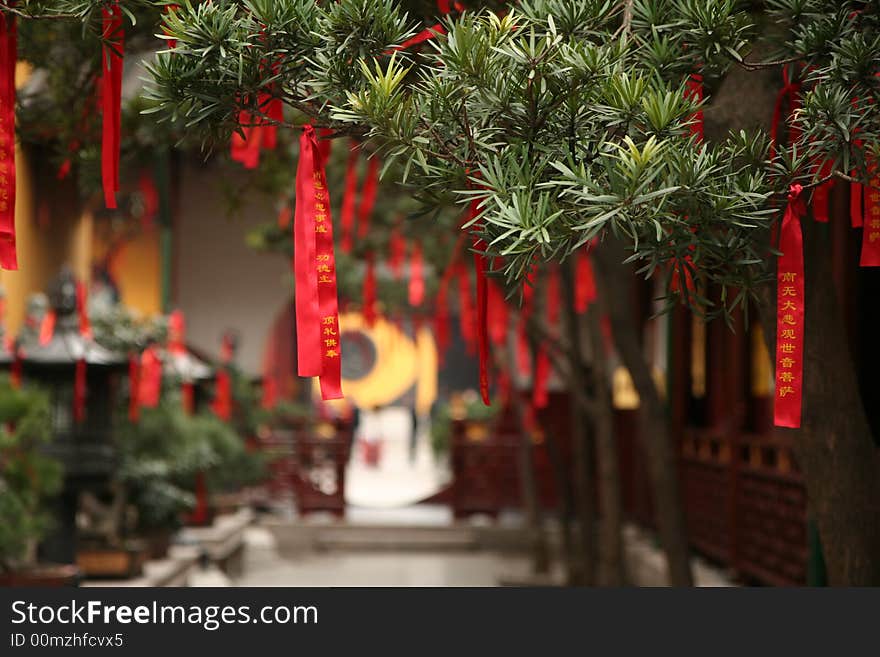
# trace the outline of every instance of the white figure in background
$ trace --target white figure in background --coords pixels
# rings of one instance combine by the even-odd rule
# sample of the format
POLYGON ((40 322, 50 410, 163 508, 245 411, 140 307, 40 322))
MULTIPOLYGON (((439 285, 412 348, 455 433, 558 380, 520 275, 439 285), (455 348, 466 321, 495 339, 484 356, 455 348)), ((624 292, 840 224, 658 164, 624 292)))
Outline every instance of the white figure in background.
POLYGON ((358 442, 361 447, 364 461, 368 466, 374 467, 378 467, 381 454, 381 448, 383 440, 383 434, 382 411, 381 407, 376 406, 371 409, 361 411, 358 427, 358 442))

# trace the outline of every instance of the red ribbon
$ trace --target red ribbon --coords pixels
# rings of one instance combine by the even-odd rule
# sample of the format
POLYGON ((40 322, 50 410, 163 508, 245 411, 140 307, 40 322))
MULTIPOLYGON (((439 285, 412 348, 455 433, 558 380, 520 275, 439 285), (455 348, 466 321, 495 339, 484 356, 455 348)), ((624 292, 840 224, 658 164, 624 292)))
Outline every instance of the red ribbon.
POLYGON ((369 159, 368 166, 361 195, 361 201, 358 210, 358 222, 357 235, 358 239, 362 239, 367 236, 369 229, 371 217, 372 216, 377 194, 379 174, 379 162, 378 158, 374 157, 369 159))
POLYGON ((259 164, 261 143, 264 136, 260 126, 252 125, 254 118, 250 112, 242 110, 239 114, 239 125, 242 126, 241 131, 232 133, 230 145, 230 156, 232 160, 240 163, 247 169, 255 169, 259 164))
MULTIPOLYGON (((704 96, 703 79, 701 74, 695 73, 688 78, 686 85, 686 97, 693 100, 698 103, 703 101, 704 96)), ((691 134, 697 136, 699 141, 703 141, 704 137, 704 114, 702 108, 693 114, 689 128, 691 134)))
POLYGON ((0 12, 0 268, 8 270, 18 270, 16 250, 15 219, 16 191, 15 145, 15 104, 16 100, 15 73, 17 58, 17 33, 15 16, 4 12, 0 12))
POLYGON ((522 296, 522 305, 520 315, 520 321, 517 328, 516 341, 516 357, 517 369, 522 376, 528 376, 531 370, 531 366, 530 347, 528 337, 528 325, 533 309, 532 305, 534 294, 534 288, 532 284, 535 269, 531 269, 527 276, 527 281, 523 283, 522 296))
POLYGON ((231 374, 229 369, 233 356, 233 346, 231 338, 225 335, 222 342, 221 359, 222 368, 218 369, 215 390, 215 395, 212 405, 212 409, 216 416, 221 419, 227 421, 231 418, 233 402, 231 374))
POLYGON ((421 306, 424 301, 425 291, 424 269, 423 256, 421 245, 413 242, 410 263, 410 276, 408 288, 408 298, 409 304, 413 309, 421 306))
POLYGON ((76 298, 77 310, 79 317, 79 331, 81 336, 86 339, 93 337, 88 314, 87 289, 85 285, 82 281, 78 281, 76 285, 76 298))
POLYGON ((399 280, 402 275, 403 268, 406 252, 406 240, 401 234, 399 228, 395 227, 392 232, 389 242, 389 252, 388 265, 394 278, 399 280))
POLYGON ((465 266, 460 263, 455 266, 458 274, 459 292, 459 311, 460 329, 469 354, 475 354, 477 351, 476 318, 476 313, 471 291, 471 283, 469 271, 465 266))
POLYGON ((175 310, 170 314, 168 322, 168 335, 167 344, 168 350, 172 353, 180 354, 186 352, 185 339, 186 328, 185 325, 185 318, 183 312, 179 310, 175 310))
POLYGON ((102 47, 102 73, 101 77, 103 125, 102 132, 102 180, 106 208, 116 209, 116 194, 119 190, 119 168, 121 117, 121 95, 123 64, 122 52, 124 45, 124 35, 121 10, 116 1, 102 9, 103 38, 108 44, 102 47))
MULTIPOLYGON (((479 239, 475 239, 475 245, 474 261, 476 276, 476 286, 477 290, 476 301, 477 310, 476 315, 477 326, 476 330, 479 349, 478 355, 479 359, 479 384, 482 401, 487 406, 491 404, 489 390, 489 352, 488 329, 488 283, 486 275, 487 265, 485 255, 480 252, 483 242, 479 239)), ((474 213, 477 207, 474 203, 474 213)))
POLYGON ((154 408, 159 404, 161 396, 162 368, 162 363, 155 345, 151 345, 144 350, 141 356, 137 392, 137 402, 140 407, 154 408))
POLYGON ((797 428, 801 425, 805 294, 804 279, 803 244, 800 221, 806 210, 801 199, 802 186, 796 184, 791 186, 781 228, 777 277, 776 389, 775 394, 774 417, 776 426, 797 428))
POLYGON ((490 281, 488 285, 488 304, 489 336, 492 342, 498 344, 502 344, 506 343, 508 328, 509 313, 503 291, 496 282, 490 281))
POLYGON ((438 23, 428 28, 424 29, 413 37, 398 46, 392 47, 389 51, 389 53, 394 51, 405 50, 434 38, 439 35, 445 35, 446 31, 442 24, 438 23))
POLYGON ((868 166, 872 176, 869 186, 865 189, 864 198, 864 224, 860 265, 866 267, 875 267, 880 266, 880 171, 875 163, 868 166))
POLYGON ((366 264, 366 271, 363 284, 363 312, 365 321, 369 327, 374 327, 377 318, 376 303, 376 285, 375 262, 374 254, 371 252, 367 255, 366 264))
POLYGON ((56 322, 56 314, 54 310, 49 310, 44 316, 41 322, 39 337, 39 343, 44 346, 50 343, 54 335, 54 331, 56 322))
POLYGON ((575 309, 577 313, 582 314, 586 312, 591 304, 597 300, 597 293, 594 274, 588 249, 583 249, 577 253, 576 268, 575 300, 575 309))
POLYGON ((351 253, 355 226, 355 213, 357 189, 359 151, 355 142, 351 141, 346 169, 343 200, 340 212, 340 224, 342 232, 341 248, 344 253, 351 253))
MULTIPOLYGON (((782 71, 784 87, 780 90, 775 103, 771 126, 771 136, 770 153, 771 157, 775 156, 776 148, 778 141, 778 131, 780 123, 784 121, 788 126, 790 116, 800 107, 799 95, 801 88, 800 82, 790 78, 789 70, 786 65, 782 71), (782 117, 782 107, 788 100, 788 113, 787 117, 782 117)), ((791 143, 800 135, 794 126, 789 126, 788 138, 791 143)))
MULTIPOLYGON (((829 222, 829 199, 830 193, 834 185, 834 180, 830 180, 819 185, 813 190, 812 199, 812 206, 814 219, 818 222, 825 223, 829 222)), ((831 163, 827 161, 818 168, 817 175, 820 179, 827 177, 831 172, 831 163)))
POLYGON ((303 131, 300 142, 300 156, 298 164, 295 221, 295 259, 298 371, 300 376, 319 376, 323 400, 341 398, 341 353, 333 230, 323 157, 313 126, 307 125, 303 131))

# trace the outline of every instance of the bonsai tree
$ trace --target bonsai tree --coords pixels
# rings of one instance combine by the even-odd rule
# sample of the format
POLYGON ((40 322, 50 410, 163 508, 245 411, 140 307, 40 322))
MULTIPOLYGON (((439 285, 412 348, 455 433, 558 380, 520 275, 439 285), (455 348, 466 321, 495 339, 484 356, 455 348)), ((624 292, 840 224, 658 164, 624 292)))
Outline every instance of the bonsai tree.
POLYGON ((27 568, 35 565, 37 544, 51 526, 51 517, 45 506, 60 489, 62 481, 62 467, 57 461, 42 454, 41 449, 51 438, 48 397, 32 386, 16 390, 5 376, 0 382, 0 570, 6 571, 27 568))

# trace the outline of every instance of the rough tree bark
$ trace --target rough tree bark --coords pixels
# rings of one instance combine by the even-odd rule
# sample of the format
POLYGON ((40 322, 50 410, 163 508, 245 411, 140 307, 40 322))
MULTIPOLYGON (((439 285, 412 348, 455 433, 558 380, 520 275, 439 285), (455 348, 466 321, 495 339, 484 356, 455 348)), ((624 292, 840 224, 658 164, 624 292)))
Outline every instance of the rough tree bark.
POLYGON ((639 441, 646 459, 652 486, 660 540, 666 555, 670 584, 674 586, 692 586, 693 582, 675 457, 665 410, 643 352, 639 337, 640 333, 630 304, 618 300, 629 298, 631 285, 635 275, 631 267, 622 264, 627 256, 620 242, 610 236, 594 252, 594 262, 600 299, 604 299, 612 328, 615 345, 624 365, 628 370, 640 398, 640 421, 639 441))
MULTIPOLYGON (((827 236, 824 228, 808 220, 804 222, 806 306, 804 347, 802 428, 798 430, 780 429, 776 431, 793 431, 795 456, 802 471, 811 511, 818 525, 830 584, 834 586, 880 585, 880 453, 873 438, 860 395, 856 371, 850 351, 842 313, 834 290, 827 236)), ((769 352, 775 353, 775 303, 772 290, 768 288, 761 315, 769 352)))

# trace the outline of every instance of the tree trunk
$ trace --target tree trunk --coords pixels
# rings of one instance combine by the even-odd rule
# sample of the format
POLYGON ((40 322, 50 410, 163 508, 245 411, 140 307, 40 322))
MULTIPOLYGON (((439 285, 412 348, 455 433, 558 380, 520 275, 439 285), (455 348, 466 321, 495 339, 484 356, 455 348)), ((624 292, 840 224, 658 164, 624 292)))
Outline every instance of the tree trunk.
POLYGON ((614 434, 612 399, 609 387, 609 375, 599 319, 598 309, 594 307, 588 316, 588 331, 592 355, 595 405, 593 417, 598 464, 598 479, 601 515, 599 551, 600 564, 598 577, 600 586, 621 586, 624 582, 624 551, 622 534, 623 514, 619 462, 616 442, 614 434))
POLYGON ((523 503, 526 514, 526 525, 529 537, 532 559, 533 574, 548 574, 550 567, 549 551, 544 530, 543 512, 537 489, 532 448, 532 441, 526 430, 525 415, 522 402, 514 392, 511 396, 515 398, 513 402, 516 406, 520 424, 518 452, 518 467, 522 489, 523 503))
MULTIPOLYGON (((806 305, 804 348, 802 428, 798 430, 778 429, 776 431, 794 431, 794 452, 803 475, 811 511, 818 525, 830 584, 834 586, 880 585, 880 458, 861 400, 856 372, 849 348, 845 327, 833 284, 827 240, 821 227, 809 220, 803 223, 805 245, 806 305)), ((775 354, 775 303, 771 292, 761 315, 770 354, 775 354)))
POLYGON ((651 480, 660 540, 666 555, 670 584, 674 586, 693 586, 693 581, 678 479, 677 464, 668 427, 668 420, 649 367, 643 354, 632 306, 628 301, 630 294, 630 287, 635 275, 631 267, 622 264, 626 257, 625 251, 617 240, 610 237, 594 251, 594 261, 600 297, 605 301, 613 332, 614 340, 618 353, 629 372, 640 398, 640 420, 639 441, 644 452, 651 480))
POLYGON ((560 525, 562 557, 566 571, 566 581, 568 585, 575 586, 581 577, 579 560, 574 555, 572 543, 572 518, 573 496, 572 485, 569 468, 563 457, 559 443, 560 436, 550 431, 546 437, 547 452, 552 466, 559 504, 558 512, 560 525))
POLYGON ((564 287, 566 322, 569 346, 569 359, 572 376, 571 384, 574 389, 571 402, 580 405, 582 415, 590 418, 597 459, 597 477, 600 510, 597 581, 599 586, 622 586, 624 579, 623 544, 622 539, 622 507, 618 458, 613 429, 612 402, 608 385, 607 369, 598 318, 598 312, 595 308, 587 317, 589 323, 585 327, 575 310, 575 281, 572 266, 563 270, 562 282, 564 287), (584 371, 583 327, 589 337, 589 349, 592 361, 591 380, 587 381, 584 371))

